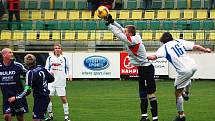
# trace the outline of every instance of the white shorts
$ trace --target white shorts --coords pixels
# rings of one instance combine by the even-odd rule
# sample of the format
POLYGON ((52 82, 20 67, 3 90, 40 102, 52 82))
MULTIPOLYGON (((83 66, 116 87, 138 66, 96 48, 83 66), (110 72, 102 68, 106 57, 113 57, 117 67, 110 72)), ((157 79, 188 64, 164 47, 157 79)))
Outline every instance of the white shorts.
POLYGON ((48 86, 49 91, 50 89, 50 94, 48 95, 52 96, 56 96, 54 95, 61 96, 66 96, 66 91, 65 87, 58 87, 52 86, 48 86))
POLYGON ((175 80, 175 84, 173 85, 177 88, 176 89, 184 88, 188 85, 191 84, 191 78, 197 70, 198 69, 194 68, 190 70, 190 71, 178 73, 177 78, 175 80))

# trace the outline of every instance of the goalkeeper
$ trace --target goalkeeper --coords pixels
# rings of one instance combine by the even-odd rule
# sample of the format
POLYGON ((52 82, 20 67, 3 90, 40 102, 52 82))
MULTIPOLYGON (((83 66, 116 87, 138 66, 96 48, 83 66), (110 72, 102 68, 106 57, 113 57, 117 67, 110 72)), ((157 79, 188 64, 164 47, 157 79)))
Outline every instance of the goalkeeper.
POLYGON ((115 36, 125 43, 124 45, 127 52, 128 52, 129 58, 132 64, 136 66, 137 66, 138 70, 139 80, 139 93, 141 104, 140 103, 141 111, 141 117, 140 121, 149 121, 148 114, 147 115, 148 100, 150 101, 152 117, 153 121, 158 121, 158 120, 157 99, 155 94, 156 90, 156 86, 154 76, 154 67, 148 60, 146 55, 146 51, 144 45, 142 44, 142 40, 139 34, 136 33, 136 29, 134 25, 128 25, 124 28, 119 24, 113 20, 110 14, 103 20, 107 21, 106 25, 112 32, 115 36))
POLYGON ((26 96, 30 94, 31 90, 33 89, 34 104, 33 111, 32 116, 33 114, 33 121, 41 121, 45 118, 45 114, 49 103, 50 101, 49 95, 50 91, 48 89, 48 83, 53 82, 54 80, 54 78, 44 67, 36 65, 36 60, 35 56, 31 54, 27 54, 24 58, 24 61, 29 70, 28 71, 26 74, 26 84, 25 88, 23 92, 15 96, 8 99, 9 102, 13 102, 13 101, 21 99, 26 96))

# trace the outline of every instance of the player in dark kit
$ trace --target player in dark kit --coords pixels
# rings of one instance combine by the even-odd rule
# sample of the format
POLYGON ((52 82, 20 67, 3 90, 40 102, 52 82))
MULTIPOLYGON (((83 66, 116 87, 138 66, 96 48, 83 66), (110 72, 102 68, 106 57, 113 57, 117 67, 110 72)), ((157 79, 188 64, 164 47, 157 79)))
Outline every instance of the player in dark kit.
POLYGON ((4 48, 1 53, 2 55, 3 60, 1 61, 0 62, 0 85, 3 97, 3 108, 4 120, 7 121, 12 121, 12 116, 16 116, 17 120, 20 121, 24 121, 24 117, 23 114, 27 112, 28 112, 28 107, 27 102, 25 98, 23 98, 18 101, 17 101, 10 103, 7 99, 13 96, 16 96, 17 93, 21 93, 24 89, 20 79, 20 75, 26 76, 25 75, 28 69, 25 69, 23 65, 17 62, 13 61, 13 54, 12 50, 8 48, 4 48))
POLYGON ((36 59, 35 56, 31 54, 27 54, 24 58, 25 63, 29 70, 26 74, 26 81, 25 90, 17 95, 8 99, 9 102, 14 102, 12 101, 20 100, 26 96, 30 94, 32 88, 33 92, 34 102, 33 111, 32 116, 33 114, 33 121, 41 121, 45 118, 45 114, 49 103, 50 101, 49 95, 50 91, 48 89, 48 83, 52 82, 54 81, 54 77, 43 67, 38 65, 37 67, 36 63, 36 59))

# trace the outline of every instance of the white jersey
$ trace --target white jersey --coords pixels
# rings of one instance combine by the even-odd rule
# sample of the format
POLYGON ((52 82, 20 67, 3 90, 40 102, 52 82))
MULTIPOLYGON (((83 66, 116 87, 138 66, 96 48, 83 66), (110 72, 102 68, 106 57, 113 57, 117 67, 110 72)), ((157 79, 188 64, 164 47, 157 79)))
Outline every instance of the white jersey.
POLYGON ((109 24, 108 28, 113 32, 115 36, 119 38, 119 39, 125 43, 124 45, 126 50, 128 53, 130 61, 133 65, 138 66, 149 66, 151 64, 148 60, 146 55, 146 51, 144 45, 142 44, 142 40, 139 34, 137 34, 134 36, 126 36, 124 33, 124 28, 116 22, 112 23, 114 24, 109 24))
POLYGON ((71 67, 70 63, 68 59, 62 55, 61 55, 58 57, 54 55, 52 55, 47 58, 45 68, 49 71, 54 74, 54 78, 55 78, 54 82, 50 83, 49 82, 49 86, 62 87, 66 87, 66 78, 68 74, 71 75, 71 67))
POLYGON ((186 51, 188 50, 192 50, 194 45, 194 42, 188 41, 181 39, 175 39, 177 40, 167 42, 156 51, 155 55, 159 58, 165 57, 174 67, 178 73, 182 72, 186 72, 194 68, 196 68, 196 64, 194 60, 190 57, 188 56, 186 51))

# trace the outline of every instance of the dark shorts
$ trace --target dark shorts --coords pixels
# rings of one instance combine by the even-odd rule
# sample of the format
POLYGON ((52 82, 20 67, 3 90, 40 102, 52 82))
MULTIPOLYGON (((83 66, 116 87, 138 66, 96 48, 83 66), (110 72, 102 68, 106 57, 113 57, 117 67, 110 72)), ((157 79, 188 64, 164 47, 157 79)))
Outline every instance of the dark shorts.
POLYGON ((44 96, 42 97, 34 97, 34 102, 33 111, 32 116, 33 114, 33 119, 44 119, 46 114, 47 108, 50 101, 50 100, 49 96, 44 96))
POLYGON ((155 70, 153 65, 152 64, 149 66, 138 66, 139 83, 139 88, 140 96, 142 95, 146 96, 147 94, 151 94, 155 92, 156 90, 156 86, 154 76, 155 70), (141 94, 142 93, 144 94, 141 94))
POLYGON ((23 115, 23 114, 28 112, 28 105, 26 99, 27 98, 23 98, 21 99, 14 101, 16 102, 10 103, 7 101, 6 100, 3 104, 3 113, 6 114, 12 114, 12 116, 23 115))

